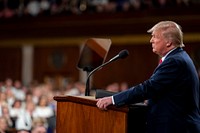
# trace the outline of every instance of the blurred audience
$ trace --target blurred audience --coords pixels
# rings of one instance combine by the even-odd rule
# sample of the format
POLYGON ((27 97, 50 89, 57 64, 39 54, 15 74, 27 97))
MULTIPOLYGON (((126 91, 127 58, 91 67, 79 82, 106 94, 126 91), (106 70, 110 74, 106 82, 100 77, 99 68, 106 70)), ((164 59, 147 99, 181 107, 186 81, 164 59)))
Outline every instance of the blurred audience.
MULTIPOLYGON (((53 81, 49 82, 40 83, 36 82, 32 83, 26 87, 23 87, 23 84, 18 80, 13 81, 11 78, 7 78, 6 80, 1 82, 0 91, 0 117, 4 117, 6 124, 6 130, 15 129, 19 133, 33 132, 34 133, 41 129, 45 133, 56 133, 56 118, 57 108, 56 101, 52 98, 56 95, 64 95, 85 96, 85 87, 86 87, 85 83, 78 81, 68 81, 63 88, 59 88, 55 86, 53 81)), ((117 92, 122 91, 128 89, 128 84, 125 82, 118 83, 117 82, 106 85, 105 89, 109 91, 113 91, 117 92)), ((91 89, 91 94, 95 96, 93 88, 91 89)), ((5 131, 5 127, 1 129, 5 131)))
POLYGON ((0 133, 6 133, 7 132, 9 127, 8 128, 8 123, 6 118, 4 116, 0 116, 0 133))
POLYGON ((33 116, 34 118, 41 117, 45 119, 46 119, 54 115, 54 113, 52 109, 49 105, 48 101, 48 97, 45 95, 41 95, 39 99, 38 103, 33 113, 33 116))
POLYGON ((129 11, 133 11, 146 9, 153 8, 159 8, 178 7, 182 7, 198 4, 200 4, 199 0, 0 0, 0 18, 10 18, 15 17, 30 16, 35 17, 41 15, 47 15, 68 14, 76 14, 78 15, 86 12, 89 13, 111 12, 109 13, 125 11, 123 12, 129 11))
POLYGON ((17 133, 22 133, 31 132, 34 130, 35 133, 37 133, 36 129, 39 129, 35 127, 42 126, 46 127, 45 128, 45 133, 49 128, 48 133, 52 133, 55 131, 56 113, 56 102, 53 98, 54 95, 58 95, 62 94, 58 91, 54 91, 50 83, 34 84, 30 84, 28 88, 23 86, 19 80, 15 80, 14 84, 12 78, 7 78, 6 80, 1 82, 0 91, 0 115, 2 123, 5 121, 6 123, 6 127, 4 126, 5 124, 0 124, 0 131, 1 133, 6 132, 10 129, 14 129, 17 133), (52 126, 51 128, 48 126, 52 126))
POLYGON ((32 132, 30 133, 47 133, 47 129, 44 127, 46 126, 40 125, 36 126, 34 126, 32 132))
POLYGON ((14 94, 16 99, 23 101, 25 98, 25 94, 27 90, 26 89, 22 84, 21 81, 17 80, 15 80, 14 82, 14 86, 15 90, 14 88, 13 93, 14 94))
POLYGON ((23 111, 21 111, 17 118, 15 122, 15 127, 17 131, 21 131, 23 130, 28 131, 30 132, 32 128, 32 115, 35 108, 35 104, 32 102, 27 102, 25 107, 23 111))
POLYGON ((108 84, 105 89, 105 90, 113 92, 118 92, 123 91, 128 89, 129 87, 127 82, 123 82, 119 83, 117 82, 113 82, 115 83, 108 84))
POLYGON ((104 88, 108 91, 115 92, 119 92, 120 91, 120 87, 118 83, 116 82, 113 83, 106 86, 108 87, 104 88))
POLYGON ((70 84, 66 86, 66 91, 63 93, 66 95, 71 95, 76 96, 81 95, 85 95, 85 84, 81 82, 76 82, 74 83, 70 83, 70 84))
POLYGON ((12 117, 11 119, 10 111, 8 106, 5 105, 1 107, 2 109, 2 116, 6 119, 7 127, 8 128, 13 128, 14 127, 12 117))

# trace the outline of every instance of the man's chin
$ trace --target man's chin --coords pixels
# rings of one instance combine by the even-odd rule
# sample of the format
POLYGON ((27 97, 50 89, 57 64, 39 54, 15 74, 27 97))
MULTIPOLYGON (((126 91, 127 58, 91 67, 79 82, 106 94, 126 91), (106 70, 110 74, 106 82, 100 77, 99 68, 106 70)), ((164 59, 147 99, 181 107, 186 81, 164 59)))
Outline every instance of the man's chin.
POLYGON ((156 50, 152 49, 152 52, 156 54, 157 54, 156 50))

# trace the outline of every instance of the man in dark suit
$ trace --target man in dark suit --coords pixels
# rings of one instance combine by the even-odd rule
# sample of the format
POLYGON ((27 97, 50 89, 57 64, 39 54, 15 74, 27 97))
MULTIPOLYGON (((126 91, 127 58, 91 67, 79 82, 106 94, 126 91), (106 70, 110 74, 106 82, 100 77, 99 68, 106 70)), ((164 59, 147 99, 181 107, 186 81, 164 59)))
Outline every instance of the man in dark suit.
POLYGON ((191 59, 188 54, 184 51, 182 47, 184 47, 183 40, 183 34, 180 26, 176 23, 172 21, 161 21, 147 31, 153 35, 150 41, 152 45, 152 51, 160 56, 162 60, 162 64, 158 65, 151 77, 147 80, 142 83, 131 88, 125 91, 121 92, 109 97, 105 97, 97 100, 97 107, 103 110, 106 110, 108 106, 112 104, 117 106, 121 106, 127 104, 137 103, 146 100, 150 101, 148 102, 149 110, 147 120, 147 133, 200 133, 200 110, 199 103, 200 99, 199 94, 199 80, 197 72, 195 67, 191 59))

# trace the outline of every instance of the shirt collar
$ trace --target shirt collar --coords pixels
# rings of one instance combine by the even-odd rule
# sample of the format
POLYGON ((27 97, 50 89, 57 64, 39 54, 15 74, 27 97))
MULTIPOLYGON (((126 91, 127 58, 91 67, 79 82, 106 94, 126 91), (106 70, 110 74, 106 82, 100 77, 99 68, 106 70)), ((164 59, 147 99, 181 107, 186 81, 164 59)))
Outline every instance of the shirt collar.
POLYGON ((168 55, 177 48, 178 47, 174 48, 167 53, 166 55, 161 58, 163 63, 163 61, 164 61, 167 56, 168 55))

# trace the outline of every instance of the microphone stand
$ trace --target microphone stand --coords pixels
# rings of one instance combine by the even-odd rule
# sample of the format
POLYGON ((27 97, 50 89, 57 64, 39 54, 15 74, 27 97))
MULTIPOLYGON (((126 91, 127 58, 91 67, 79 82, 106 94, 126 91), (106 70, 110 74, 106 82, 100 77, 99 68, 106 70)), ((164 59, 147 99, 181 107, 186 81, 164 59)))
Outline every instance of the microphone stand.
POLYGON ((104 66, 118 59, 121 59, 127 57, 129 53, 128 52, 127 50, 122 50, 120 53, 108 61, 99 66, 94 69, 89 69, 92 71, 89 72, 88 70, 88 75, 86 83, 85 96, 89 96, 90 94, 90 76, 95 72, 100 69, 104 66))
POLYGON ((97 67, 90 72, 88 72, 88 76, 86 82, 85 96, 90 96, 90 76, 95 72, 100 69, 104 66, 111 62, 113 60, 109 60, 109 61, 97 67))
MULTIPOLYGON (((88 91, 85 91, 85 96, 89 96, 90 94, 89 86, 90 86, 89 82, 90 84, 90 80, 91 79, 87 78, 86 87, 87 88, 89 89, 86 89, 88 91)), ((84 69, 82 70, 87 72, 87 77, 89 77, 90 72, 93 70, 93 67, 89 66, 87 66, 83 68, 84 69)))

